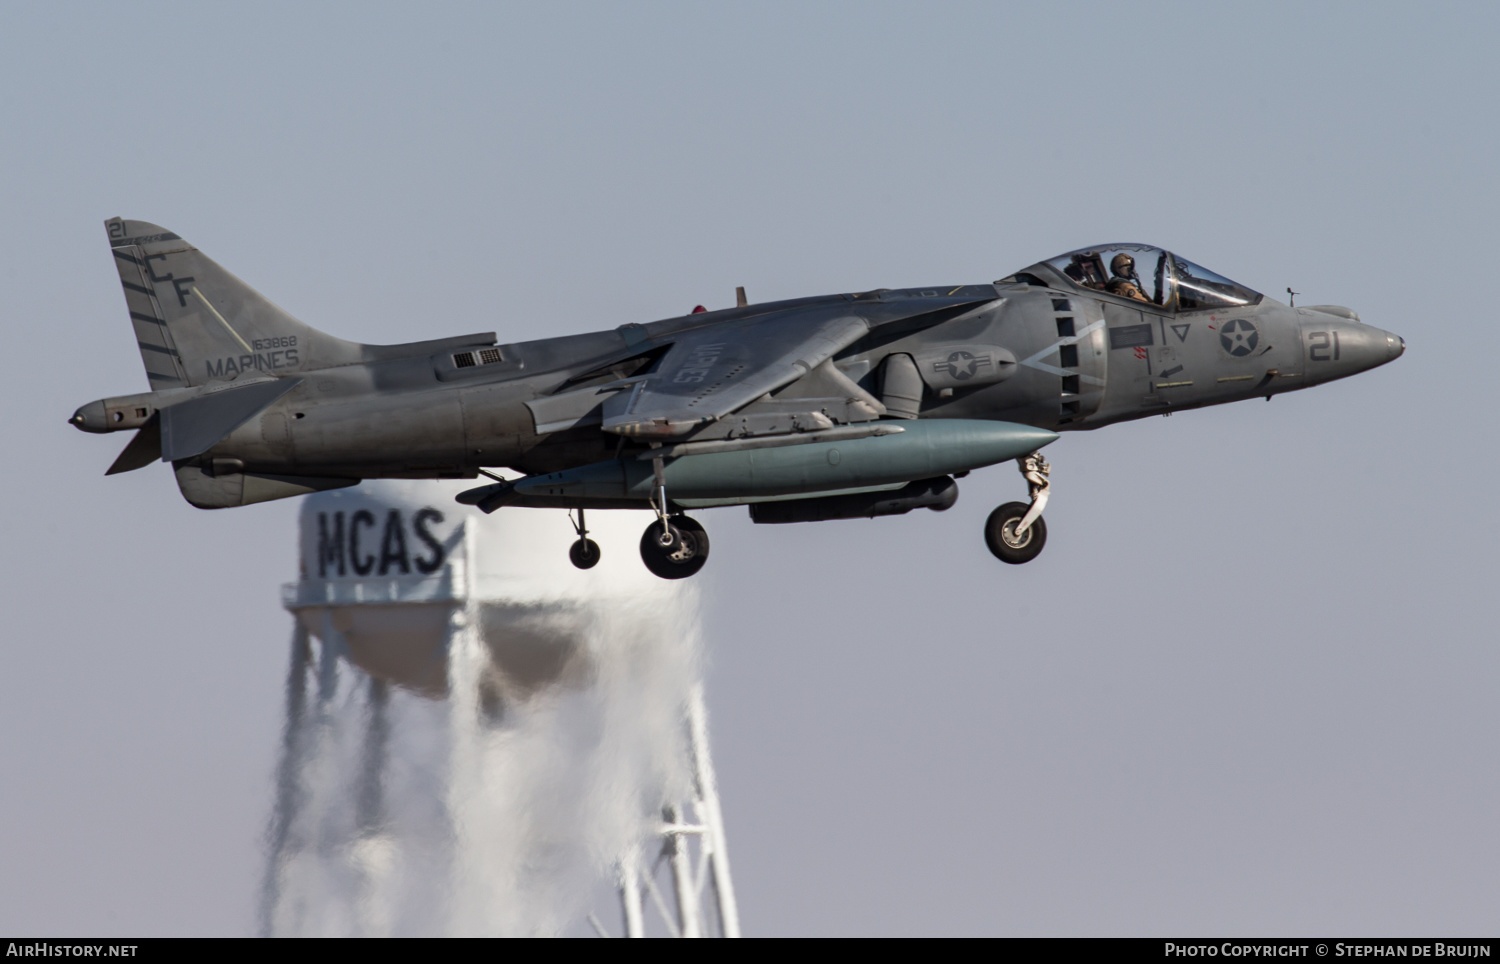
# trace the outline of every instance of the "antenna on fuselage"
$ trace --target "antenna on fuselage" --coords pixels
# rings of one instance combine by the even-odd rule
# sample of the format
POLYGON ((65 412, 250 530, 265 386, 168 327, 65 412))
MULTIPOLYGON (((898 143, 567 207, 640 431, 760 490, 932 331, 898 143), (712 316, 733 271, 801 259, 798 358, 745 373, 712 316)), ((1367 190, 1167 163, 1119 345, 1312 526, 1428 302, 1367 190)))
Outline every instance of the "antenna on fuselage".
POLYGON ((1289 286, 1285 289, 1289 295, 1289 306, 1295 307, 1295 297, 1301 292, 1295 292, 1289 286))
POLYGON ((736 289, 737 307, 744 307, 748 306, 748 300, 746 294, 746 290, 744 286, 738 286, 736 289))

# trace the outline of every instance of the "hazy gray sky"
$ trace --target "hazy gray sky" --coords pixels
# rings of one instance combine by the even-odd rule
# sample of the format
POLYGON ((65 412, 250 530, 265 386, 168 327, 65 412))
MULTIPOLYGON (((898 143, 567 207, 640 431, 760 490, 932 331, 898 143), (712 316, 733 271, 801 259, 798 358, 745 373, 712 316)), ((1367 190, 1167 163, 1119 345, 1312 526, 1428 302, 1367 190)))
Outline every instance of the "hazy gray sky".
POLYGON ((289 628, 276 585, 295 576, 294 501, 212 513, 187 507, 163 466, 103 479, 123 440, 80 435, 64 422, 79 403, 146 388, 101 222, 116 215, 167 225, 306 322, 349 339, 392 343, 495 328, 505 340, 558 335, 730 304, 737 284, 756 300, 885 286, 987 281, 1069 248, 1114 239, 1156 243, 1276 297, 1349 305, 1408 341, 1407 357, 1374 372, 1307 392, 1066 436, 1054 446, 1048 551, 1029 567, 1003 567, 985 552, 979 529, 990 508, 1025 492, 1010 466, 973 474, 951 512, 793 527, 753 527, 740 509, 702 513, 716 550, 705 573, 714 737, 745 930, 757 934, 1486 934, 1500 925, 1500 784, 1497 769, 1495 311, 1500 11, 1487 4, 241 4, 39 4, 0 2, 0 274, 11 365, 2 387, 6 422, 0 768, 0 931, 45 935, 241 934, 252 930, 289 628))

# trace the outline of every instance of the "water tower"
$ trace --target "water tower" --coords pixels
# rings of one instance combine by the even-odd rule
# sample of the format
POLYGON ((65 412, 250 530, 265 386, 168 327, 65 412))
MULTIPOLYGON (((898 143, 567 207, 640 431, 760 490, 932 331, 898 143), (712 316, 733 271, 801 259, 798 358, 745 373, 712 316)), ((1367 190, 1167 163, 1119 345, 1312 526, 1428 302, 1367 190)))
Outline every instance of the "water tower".
MULTIPOLYGON (((295 618, 260 924, 267 935, 510 935, 577 933, 586 926, 601 933, 739 936, 739 926, 702 700, 697 599, 693 585, 653 577, 632 553, 606 554, 594 569, 578 570, 567 559, 575 534, 563 513, 512 508, 486 516, 452 501, 464 485, 423 481, 382 481, 306 497, 300 515, 300 579, 283 587, 283 603, 295 618), (601 874, 611 875, 619 894, 622 924, 611 929, 586 905, 601 874)), ((590 529, 617 545, 631 545, 645 523, 640 512, 591 514, 590 529)))

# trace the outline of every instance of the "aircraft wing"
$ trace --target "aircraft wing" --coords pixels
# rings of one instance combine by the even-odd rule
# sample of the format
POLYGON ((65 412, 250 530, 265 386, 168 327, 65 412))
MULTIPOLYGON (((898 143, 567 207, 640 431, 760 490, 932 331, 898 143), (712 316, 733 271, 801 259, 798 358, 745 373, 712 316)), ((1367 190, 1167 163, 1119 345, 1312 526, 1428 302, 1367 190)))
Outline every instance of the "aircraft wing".
POLYGON ((674 344, 651 374, 603 402, 603 429, 626 437, 673 438, 729 414, 798 379, 870 331, 866 319, 848 314, 831 317, 792 312, 712 325, 675 335, 674 344))

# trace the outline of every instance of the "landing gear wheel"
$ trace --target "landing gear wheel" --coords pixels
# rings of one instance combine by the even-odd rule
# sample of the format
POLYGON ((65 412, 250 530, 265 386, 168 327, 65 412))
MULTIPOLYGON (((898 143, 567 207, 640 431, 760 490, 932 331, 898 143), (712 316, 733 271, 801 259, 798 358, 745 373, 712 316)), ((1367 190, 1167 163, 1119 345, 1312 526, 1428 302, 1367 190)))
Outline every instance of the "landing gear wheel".
POLYGON ((571 545, 569 552, 569 558, 573 565, 579 569, 584 570, 591 569, 600 561, 602 554, 600 547, 592 539, 580 538, 571 545))
POLYGON ((1026 503, 1012 502, 1001 505, 990 514, 984 527, 985 541, 992 554, 1001 561, 1011 564, 1023 564, 1039 556, 1046 542, 1046 525, 1041 517, 1036 518, 1026 530, 1018 535, 1016 531, 1018 525, 1031 507, 1026 503))
POLYGON ((706 562, 709 551, 709 538, 702 525, 684 515, 671 518, 669 526, 664 528, 660 520, 652 523, 643 534, 640 546, 641 558, 650 572, 664 579, 681 579, 697 574, 706 562), (666 545, 662 544, 664 535, 668 536, 666 545))

